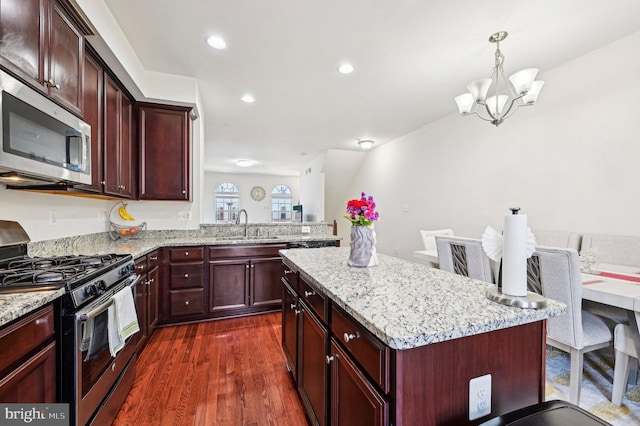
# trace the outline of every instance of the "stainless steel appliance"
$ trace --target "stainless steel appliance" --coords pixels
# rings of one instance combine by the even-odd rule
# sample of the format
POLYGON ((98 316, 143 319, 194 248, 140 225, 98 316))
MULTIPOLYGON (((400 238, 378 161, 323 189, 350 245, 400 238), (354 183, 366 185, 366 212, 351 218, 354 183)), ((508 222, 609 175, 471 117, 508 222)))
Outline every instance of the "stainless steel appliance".
POLYGON ((113 303, 113 295, 126 286, 134 288, 141 278, 133 273, 135 265, 131 255, 108 254, 104 255, 37 257, 27 257, 26 243, 30 240, 21 226, 15 222, 0 221, 0 293, 49 290, 55 288, 65 288, 66 292, 56 303, 58 396, 59 402, 70 403, 71 424, 110 424, 117 413, 133 384, 135 377, 135 344, 132 337, 126 343, 123 349, 113 358, 107 346, 89 356, 87 350, 82 348, 83 330, 89 320, 105 324, 109 306, 113 303))
POLYGON ((91 184, 91 132, 88 124, 5 72, 0 71, 0 182, 13 186, 25 186, 49 184, 58 182, 91 184))

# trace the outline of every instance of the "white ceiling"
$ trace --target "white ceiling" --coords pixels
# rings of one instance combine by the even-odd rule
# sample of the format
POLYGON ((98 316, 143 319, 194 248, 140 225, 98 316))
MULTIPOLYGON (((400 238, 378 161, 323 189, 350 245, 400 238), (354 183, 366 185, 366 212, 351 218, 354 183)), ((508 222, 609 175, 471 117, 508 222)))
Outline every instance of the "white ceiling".
MULTIPOLYGON (((203 101, 205 136, 205 170, 297 175, 303 164, 328 149, 357 150, 357 139, 374 139, 379 146, 457 110, 453 98, 464 92, 468 81, 491 76, 495 46, 487 41, 490 34, 503 29, 510 35, 501 45, 507 75, 526 67, 539 67, 542 81, 545 72, 563 63, 640 30, 640 0, 545 0, 527 1, 501 0, 474 1, 466 0, 185 0, 105 0, 146 70, 196 77, 203 101), (206 45, 206 37, 215 34, 226 38, 228 49, 219 52, 206 45), (352 62, 356 70, 350 75, 340 75, 335 69, 344 61, 352 62), (232 164, 240 158, 255 160, 258 164, 251 169, 240 169, 232 164), (250 91, 258 100, 251 105, 240 101, 240 97, 250 91)), ((545 86, 539 98, 558 88, 545 86)), ((615 79, 615 64, 602 64, 610 67, 615 79)))

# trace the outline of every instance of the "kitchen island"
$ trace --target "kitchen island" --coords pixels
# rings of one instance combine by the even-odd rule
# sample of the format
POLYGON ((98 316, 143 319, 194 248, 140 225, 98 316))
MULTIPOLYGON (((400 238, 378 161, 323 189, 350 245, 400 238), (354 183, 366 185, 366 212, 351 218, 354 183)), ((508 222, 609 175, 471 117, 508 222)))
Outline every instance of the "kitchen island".
POLYGON ((490 284, 380 254, 379 266, 367 268, 347 267, 349 248, 344 248, 292 249, 280 251, 285 266, 283 308, 283 346, 290 370, 312 424, 379 424, 383 425, 474 424, 519 408, 544 401, 545 367, 545 319, 566 313, 564 304, 549 300, 545 309, 527 310, 504 306, 488 300, 484 294, 490 284), (469 404, 469 380, 489 374, 491 378, 489 399, 479 399, 480 417, 470 420, 469 412, 478 408, 469 404))

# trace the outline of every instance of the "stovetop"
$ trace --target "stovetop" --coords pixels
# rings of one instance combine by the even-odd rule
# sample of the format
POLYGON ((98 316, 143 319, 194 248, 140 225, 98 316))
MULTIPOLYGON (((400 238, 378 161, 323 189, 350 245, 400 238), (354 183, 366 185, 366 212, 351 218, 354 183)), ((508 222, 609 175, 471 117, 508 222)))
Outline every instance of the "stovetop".
POLYGON ((120 279, 132 273, 134 266, 131 255, 105 254, 107 255, 83 255, 40 257, 32 257, 22 256, 0 261, 0 293, 11 293, 33 291, 53 290, 65 287, 68 292, 72 293, 77 301, 76 305, 89 299, 101 293, 120 279))

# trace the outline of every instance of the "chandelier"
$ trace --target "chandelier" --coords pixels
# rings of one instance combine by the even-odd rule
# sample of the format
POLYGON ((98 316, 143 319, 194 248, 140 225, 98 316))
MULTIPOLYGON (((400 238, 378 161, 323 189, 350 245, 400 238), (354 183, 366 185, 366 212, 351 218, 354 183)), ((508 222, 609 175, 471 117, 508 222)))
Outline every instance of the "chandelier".
POLYGON ((500 50, 500 43, 509 35, 504 30, 489 36, 489 42, 496 43, 495 62, 492 77, 470 82, 467 86, 468 92, 455 98, 460 114, 465 115, 475 114, 482 119, 490 122, 496 126, 500 125, 504 120, 514 114, 518 107, 533 105, 537 99, 544 82, 535 79, 538 73, 538 68, 524 69, 513 74, 507 79, 504 74, 503 66, 504 58, 500 50))

